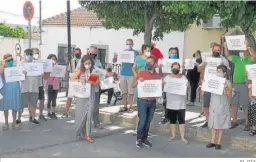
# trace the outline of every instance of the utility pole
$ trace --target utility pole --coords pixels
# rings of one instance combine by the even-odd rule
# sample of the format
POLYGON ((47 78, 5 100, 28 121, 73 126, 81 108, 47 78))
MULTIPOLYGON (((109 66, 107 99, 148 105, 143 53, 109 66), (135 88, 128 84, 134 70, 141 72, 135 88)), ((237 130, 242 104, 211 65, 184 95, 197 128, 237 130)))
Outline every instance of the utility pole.
POLYGON ((39 1, 39 23, 40 37, 40 45, 42 45, 42 7, 41 9, 42 5, 42 1, 40 0, 39 1))
POLYGON ((67 65, 66 72, 67 70, 67 77, 66 77, 67 79, 66 84, 67 82, 66 96, 68 95, 69 79, 69 71, 72 71, 71 60, 72 56, 71 43, 71 30, 70 15, 70 0, 67 0, 67 30, 68 46, 68 57, 66 65, 67 65))

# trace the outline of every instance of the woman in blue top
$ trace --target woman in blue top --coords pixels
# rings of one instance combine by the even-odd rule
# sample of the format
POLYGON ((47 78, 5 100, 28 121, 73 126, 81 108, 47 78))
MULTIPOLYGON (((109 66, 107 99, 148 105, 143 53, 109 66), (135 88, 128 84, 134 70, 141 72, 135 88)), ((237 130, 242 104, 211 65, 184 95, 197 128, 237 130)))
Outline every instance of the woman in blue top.
POLYGON ((1 89, 1 93, 4 99, 0 100, 0 111, 4 111, 5 123, 4 127, 3 125, 3 130, 7 130, 9 129, 9 125, 8 120, 9 110, 12 110, 12 115, 13 119, 12 128, 16 128, 19 129, 20 127, 19 123, 16 122, 17 112, 21 112, 22 111, 21 96, 20 84, 18 81, 14 82, 5 82, 4 72, 4 68, 10 67, 14 67, 14 62, 13 58, 11 54, 6 54, 3 59, 4 59, 2 66, 0 68, 0 74, 3 81, 3 88, 1 89))
MULTIPOLYGON (((137 75, 140 71, 145 69, 146 62, 147 58, 151 55, 151 46, 147 45, 142 45, 141 50, 141 55, 139 55, 135 58, 135 62, 133 66, 133 72, 135 79, 137 75)), ((134 103, 137 104, 137 98, 138 96, 137 89, 135 89, 134 103)))

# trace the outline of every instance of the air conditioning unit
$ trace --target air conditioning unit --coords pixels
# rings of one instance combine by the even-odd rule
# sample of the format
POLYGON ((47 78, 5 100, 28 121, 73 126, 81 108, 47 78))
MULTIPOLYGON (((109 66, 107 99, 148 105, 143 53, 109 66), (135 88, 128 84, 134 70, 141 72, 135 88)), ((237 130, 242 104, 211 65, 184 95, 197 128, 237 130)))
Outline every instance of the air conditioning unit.
POLYGON ((221 20, 219 15, 216 14, 216 16, 215 14, 211 20, 205 20, 207 21, 201 20, 201 25, 203 29, 220 29, 222 28, 220 24, 221 20))

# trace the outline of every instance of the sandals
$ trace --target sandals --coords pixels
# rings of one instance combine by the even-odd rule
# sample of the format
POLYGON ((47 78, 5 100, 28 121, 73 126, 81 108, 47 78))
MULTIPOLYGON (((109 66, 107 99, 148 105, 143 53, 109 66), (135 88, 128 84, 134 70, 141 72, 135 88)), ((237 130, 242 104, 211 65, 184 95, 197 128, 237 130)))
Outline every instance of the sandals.
POLYGON ((133 113, 134 109, 133 111, 133 108, 129 108, 128 111, 129 113, 133 113))
POLYGON ((124 108, 120 108, 119 112, 123 112, 128 111, 128 108, 126 107, 122 107, 124 108))
POLYGON ((2 130, 9 130, 9 126, 10 125, 6 124, 2 127, 2 130))
POLYGON ((169 140, 169 142, 171 142, 175 140, 175 137, 170 137, 169 140))
POLYGON ((251 136, 252 136, 256 135, 256 130, 251 130, 249 134, 251 136))
POLYGON ((94 141, 91 137, 87 136, 86 135, 85 140, 89 143, 93 143, 94 141))
POLYGON ((181 140, 183 143, 187 145, 188 144, 190 143, 188 142, 185 138, 181 140))

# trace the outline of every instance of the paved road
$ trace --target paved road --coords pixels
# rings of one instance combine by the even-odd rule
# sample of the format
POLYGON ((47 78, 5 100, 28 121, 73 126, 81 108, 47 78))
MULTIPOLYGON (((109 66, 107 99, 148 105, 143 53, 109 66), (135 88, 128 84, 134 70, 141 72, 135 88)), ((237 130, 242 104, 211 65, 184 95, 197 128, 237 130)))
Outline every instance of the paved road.
POLYGON ((23 129, 18 131, 19 130, 0 131, 0 157, 75 157, 255 157, 251 153, 234 150, 228 148, 224 148, 220 152, 213 149, 205 149, 205 143, 201 143, 196 141, 190 141, 190 145, 184 145, 178 140, 171 143, 167 142, 169 137, 158 135, 153 135, 150 139, 153 144, 153 148, 144 148, 140 149, 135 147, 135 137, 130 133, 131 131, 117 126, 107 125, 105 130, 93 130, 93 134, 96 136, 94 144, 89 144, 84 141, 77 141, 74 136, 75 132, 75 126, 72 120, 61 119, 57 120, 50 120, 41 124, 40 126, 34 126, 27 122, 23 123, 23 129))

